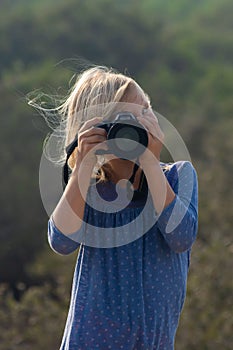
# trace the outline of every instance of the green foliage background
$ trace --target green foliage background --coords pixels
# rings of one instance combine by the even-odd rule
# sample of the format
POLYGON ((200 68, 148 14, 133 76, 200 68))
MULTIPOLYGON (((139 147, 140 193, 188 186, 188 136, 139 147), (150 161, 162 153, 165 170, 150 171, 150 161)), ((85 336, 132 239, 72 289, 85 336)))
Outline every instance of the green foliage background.
POLYGON ((0 113, 1 117, 0 140, 1 164, 0 181, 1 185, 0 248, 0 350, 27 349, 58 349, 63 330, 68 307, 71 280, 76 256, 63 257, 54 254, 47 245, 46 234, 47 217, 41 202, 38 183, 39 165, 44 138, 49 130, 43 120, 26 103, 26 94, 35 89, 41 89, 49 94, 64 95, 69 88, 69 81, 74 73, 82 68, 85 60, 95 63, 114 67, 133 76, 151 96, 153 107, 172 122, 179 131, 186 143, 199 176, 199 234, 193 249, 187 296, 176 339, 176 349, 205 350, 233 349, 232 292, 232 263, 233 245, 232 238, 233 156, 232 84, 233 78, 233 34, 232 21, 233 3, 229 0, 178 0, 174 1, 162 0, 91 0, 87 1, 79 0, 2 0, 0 6, 0 113))

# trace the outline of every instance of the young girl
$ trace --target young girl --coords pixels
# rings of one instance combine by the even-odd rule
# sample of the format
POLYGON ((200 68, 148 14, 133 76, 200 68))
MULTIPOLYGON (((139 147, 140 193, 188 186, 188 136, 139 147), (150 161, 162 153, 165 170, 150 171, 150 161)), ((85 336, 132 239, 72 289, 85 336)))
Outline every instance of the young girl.
POLYGON ((66 147, 77 137, 77 146, 68 161, 72 172, 64 192, 49 221, 48 237, 52 249, 61 254, 68 254, 78 249, 78 257, 73 282, 69 312, 60 350, 94 350, 98 349, 151 350, 173 350, 175 335, 185 297, 191 247, 195 239, 197 230, 197 180, 195 171, 190 162, 181 161, 168 165, 160 162, 160 154, 164 138, 157 119, 150 106, 149 98, 133 79, 103 67, 95 67, 84 72, 78 79, 69 97, 61 108, 66 119, 66 147), (99 150, 108 151, 107 131, 97 125, 104 120, 113 120, 119 110, 133 114, 142 127, 147 131, 148 145, 136 160, 123 159, 110 154, 104 155, 105 161, 99 164, 100 156, 95 155, 99 150), (135 162, 139 167, 136 172, 135 162), (128 186, 130 177, 132 185, 128 186))

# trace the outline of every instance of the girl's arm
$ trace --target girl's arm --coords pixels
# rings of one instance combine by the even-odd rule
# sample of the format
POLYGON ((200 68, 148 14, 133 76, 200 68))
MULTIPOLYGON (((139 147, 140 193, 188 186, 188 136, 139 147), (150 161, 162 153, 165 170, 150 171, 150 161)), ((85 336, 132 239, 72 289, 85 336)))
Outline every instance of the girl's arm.
POLYGON ((142 116, 138 115, 138 121, 145 127, 148 132, 148 145, 146 150, 140 157, 139 161, 142 168, 146 176, 149 188, 152 195, 154 206, 157 213, 161 213, 175 198, 175 193, 166 178, 161 168, 160 163, 160 155, 163 145, 164 135, 159 126, 157 117, 156 117, 151 108, 149 108, 146 114, 142 116))
POLYGON ((157 226, 171 249, 176 252, 182 252, 190 249, 196 237, 198 222, 198 191, 197 176, 195 170, 190 162, 178 162, 173 164, 167 176, 169 180, 168 181, 162 170, 160 165, 155 162, 149 168, 145 168, 148 184, 156 212, 157 203, 160 210, 163 205, 162 211, 157 212, 158 216, 157 226), (159 180, 165 182, 166 185, 165 192, 168 187, 168 194, 162 195, 159 180), (170 188, 173 195, 170 198, 170 188), (160 202, 161 197, 165 198, 165 205, 162 198, 160 202))
POLYGON ((141 161, 140 163, 146 176, 149 189, 152 196, 153 202, 155 209, 156 213, 159 214, 175 199, 176 194, 167 180, 162 169, 159 161, 155 158, 149 162, 145 162, 141 161))
POLYGON ((172 171, 169 182, 160 165, 160 155, 163 143, 164 136, 158 124, 158 120, 151 109, 147 116, 137 118, 144 126, 148 132, 149 140, 148 147, 139 159, 141 166, 146 176, 150 192, 152 197, 155 210, 158 217, 158 226, 170 248, 178 252, 184 251, 190 248, 196 236, 197 226, 197 180, 196 173, 190 162, 181 162, 175 163, 176 172, 172 171), (174 175, 176 178, 174 182, 174 175))
POLYGON ((83 220, 86 197, 90 182, 90 180, 93 168, 91 164, 86 164, 78 159, 74 171, 73 171, 65 190, 52 215, 53 222, 56 226, 63 234, 68 235, 75 232, 81 228, 83 220))
MULTIPOLYGON (((71 246, 74 247, 74 241, 69 238, 69 235, 78 231, 82 228, 86 198, 94 165, 96 164, 95 150, 106 147, 104 143, 106 140, 106 132, 104 129, 92 127, 99 122, 100 122, 101 118, 94 118, 91 120, 87 121, 79 131, 78 144, 76 163, 71 175, 70 179, 62 196, 52 214, 49 224, 49 242, 53 249, 59 252, 59 245, 64 252, 64 241, 69 245, 69 240, 71 246), (65 238, 61 236, 62 234, 65 238)), ((69 252, 69 246, 67 249, 69 252)))

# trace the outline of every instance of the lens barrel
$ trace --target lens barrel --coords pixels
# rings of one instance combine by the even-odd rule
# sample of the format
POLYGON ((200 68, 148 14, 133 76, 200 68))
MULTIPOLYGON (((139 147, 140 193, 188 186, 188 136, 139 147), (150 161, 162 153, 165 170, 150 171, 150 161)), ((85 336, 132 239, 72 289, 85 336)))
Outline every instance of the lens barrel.
POLYGON ((109 151, 108 153, 111 153, 118 157, 123 159, 127 159, 131 160, 139 157, 145 150, 148 144, 148 136, 147 132, 143 126, 138 122, 136 118, 132 113, 128 112, 120 112, 112 122, 101 123, 96 126, 102 128, 107 131, 107 136, 109 151))
POLYGON ((107 139, 112 141, 109 142, 109 148, 113 154, 120 158, 127 159, 134 159, 140 156, 144 151, 148 144, 148 136, 146 130, 140 126, 121 123, 113 124, 108 133, 107 139))

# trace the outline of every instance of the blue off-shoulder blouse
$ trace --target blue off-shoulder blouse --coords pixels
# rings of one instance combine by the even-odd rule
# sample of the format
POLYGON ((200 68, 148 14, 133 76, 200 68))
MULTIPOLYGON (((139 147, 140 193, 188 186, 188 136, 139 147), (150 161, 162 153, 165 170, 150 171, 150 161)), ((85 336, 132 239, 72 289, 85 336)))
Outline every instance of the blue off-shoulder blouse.
POLYGON ((78 248, 78 255, 73 280, 69 311, 60 350, 120 350, 170 350, 174 349, 175 336, 186 293, 186 285, 190 259, 191 248, 196 236, 198 219, 197 214, 198 200, 197 177, 191 162, 181 161, 165 167, 165 175, 176 195, 173 201, 158 216, 154 209, 152 199, 149 192, 147 198, 127 202, 126 191, 110 182, 99 183, 89 188, 83 224, 79 231, 66 236, 57 229, 52 219, 49 220, 48 231, 48 240, 53 250, 60 254, 69 254, 78 248))

